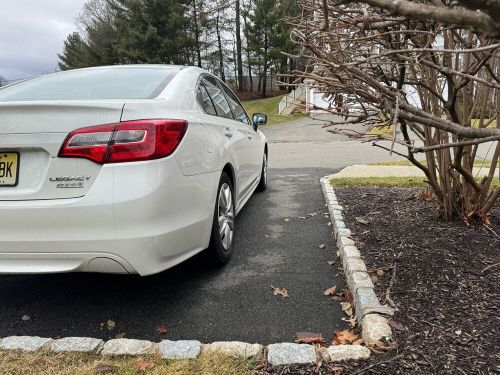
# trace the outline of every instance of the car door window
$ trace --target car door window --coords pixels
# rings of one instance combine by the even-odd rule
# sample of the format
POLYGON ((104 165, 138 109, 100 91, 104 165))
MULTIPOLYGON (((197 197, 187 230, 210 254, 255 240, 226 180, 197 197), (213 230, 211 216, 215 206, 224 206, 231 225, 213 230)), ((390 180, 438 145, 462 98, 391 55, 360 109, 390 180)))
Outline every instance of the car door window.
POLYGON ((203 84, 204 84, 211 98, 216 111, 218 116, 230 119, 233 119, 233 116, 230 107, 222 90, 218 85, 216 79, 207 75, 203 80, 203 84))
POLYGON ((222 87, 226 95, 231 109, 234 116, 236 120, 242 122, 246 124, 250 124, 250 122, 246 113, 243 107, 236 96, 228 87, 223 84, 221 84, 222 87))
POLYGON ((209 95, 205 86, 200 82, 200 83, 197 88, 197 99, 202 108, 203 108, 204 112, 208 114, 217 116, 217 113, 213 103, 209 95))

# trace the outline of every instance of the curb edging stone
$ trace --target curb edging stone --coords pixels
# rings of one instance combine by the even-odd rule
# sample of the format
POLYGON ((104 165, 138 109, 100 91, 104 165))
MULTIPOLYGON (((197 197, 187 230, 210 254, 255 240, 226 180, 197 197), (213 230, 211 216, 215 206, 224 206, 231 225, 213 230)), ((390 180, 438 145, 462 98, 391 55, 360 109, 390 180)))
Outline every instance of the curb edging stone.
POLYGON ((355 242, 351 237, 351 231, 347 228, 342 214, 343 208, 338 201, 334 190, 330 182, 331 176, 324 176, 320 181, 327 206, 329 211, 331 223, 333 228, 333 238, 337 245, 339 255, 341 259, 347 285, 353 296, 354 300, 354 306, 358 323, 361 327, 363 340, 369 347, 379 342, 388 341, 392 339, 392 331, 388 323, 386 316, 393 316, 395 311, 391 308, 381 304, 374 291, 374 286, 370 276, 367 271, 367 267, 355 242))

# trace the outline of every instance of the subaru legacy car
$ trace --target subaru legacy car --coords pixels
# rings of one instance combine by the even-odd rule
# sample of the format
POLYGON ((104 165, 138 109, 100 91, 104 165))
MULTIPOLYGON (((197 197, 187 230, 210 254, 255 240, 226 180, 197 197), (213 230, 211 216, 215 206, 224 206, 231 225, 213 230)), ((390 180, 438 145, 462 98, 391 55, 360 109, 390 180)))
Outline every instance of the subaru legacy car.
POLYGON ((266 190, 268 150, 265 137, 257 128, 267 122, 267 116, 259 113, 250 118, 233 92, 215 76, 199 68, 162 65, 125 65, 82 69, 56 73, 25 81, 0 89, 0 274, 86 272, 154 274, 167 269, 206 249, 217 262, 225 264, 232 256, 236 216, 255 190, 266 190))

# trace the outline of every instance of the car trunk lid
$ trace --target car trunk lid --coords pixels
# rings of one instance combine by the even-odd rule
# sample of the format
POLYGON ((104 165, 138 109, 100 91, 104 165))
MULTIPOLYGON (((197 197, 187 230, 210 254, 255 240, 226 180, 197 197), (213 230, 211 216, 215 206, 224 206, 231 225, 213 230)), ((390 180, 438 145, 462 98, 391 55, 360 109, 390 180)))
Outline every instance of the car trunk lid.
POLYGON ((83 159, 59 158, 57 156, 60 148, 69 132, 79 128, 96 125, 118 123, 121 117, 124 101, 48 102, 10 102, 0 103, 0 201, 8 201, 73 198, 84 196, 98 177, 102 166, 91 161, 83 159))

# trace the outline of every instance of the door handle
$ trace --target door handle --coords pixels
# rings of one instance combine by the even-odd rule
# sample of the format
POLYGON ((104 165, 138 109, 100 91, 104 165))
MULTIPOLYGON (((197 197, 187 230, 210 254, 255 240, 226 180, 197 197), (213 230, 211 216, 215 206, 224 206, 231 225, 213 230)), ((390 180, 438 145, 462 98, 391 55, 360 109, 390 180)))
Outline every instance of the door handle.
POLYGON ((231 138, 233 135, 232 131, 228 128, 225 128, 224 133, 225 136, 229 138, 231 138))

